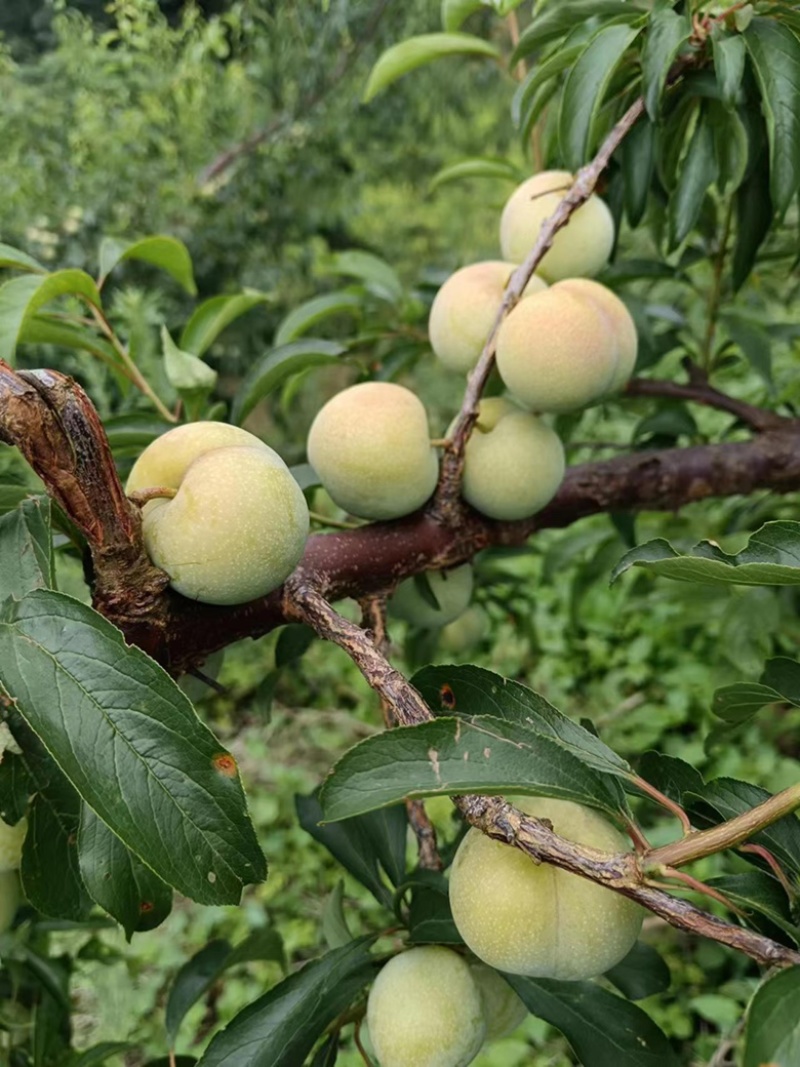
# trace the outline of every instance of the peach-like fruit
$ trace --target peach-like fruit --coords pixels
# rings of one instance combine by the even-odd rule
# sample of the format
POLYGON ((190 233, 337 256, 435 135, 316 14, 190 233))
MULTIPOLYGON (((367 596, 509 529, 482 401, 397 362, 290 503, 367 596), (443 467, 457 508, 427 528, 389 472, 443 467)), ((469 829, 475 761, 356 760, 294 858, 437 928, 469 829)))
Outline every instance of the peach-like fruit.
POLYGON ((0 818, 0 873, 17 870, 21 863, 22 849, 28 827, 27 819, 23 818, 14 825, 9 825, 0 818))
MULTIPOLYGON (((450 874, 450 901, 455 924, 472 953, 490 966, 513 974, 569 980, 591 979, 603 973, 621 961, 633 946, 641 927, 643 912, 639 906, 612 890, 545 863, 536 864, 530 857, 509 845, 495 841, 475 829, 470 829, 459 847, 450 874)), ((597 811, 563 800, 524 797, 512 799, 528 814, 551 821, 556 833, 576 843, 609 852, 621 852, 629 847, 624 837, 597 811)))
POLYGON ((466 1067, 476 1056, 485 1038, 486 1028, 481 997, 468 964, 452 950, 437 946, 414 947, 394 957, 382 968, 370 991, 367 1008, 367 1021, 371 1042, 382 1067, 466 1067))
POLYGON ((565 460, 562 442, 556 433, 539 419, 505 398, 488 398, 480 402, 478 420, 466 446, 462 488, 464 499, 484 515, 497 520, 512 521, 529 517, 545 506, 555 494, 564 476, 565 460))
POLYGON ((365 519, 390 520, 409 514, 423 505, 434 492, 438 475, 438 458, 431 444, 426 411, 420 400, 409 389, 393 383, 368 382, 352 386, 335 395, 318 413, 310 429, 308 440, 308 458, 330 496, 345 511, 365 519))
MULTIPOLYGON (((461 268, 448 278, 439 290, 432 304, 428 326, 430 343, 435 354, 445 366, 454 371, 468 373, 477 362, 500 308, 504 290, 516 265, 502 261, 482 261, 461 268)), ((525 288, 526 295, 546 289, 546 284, 535 274, 525 288)))
POLYGON ((638 351, 638 335, 633 317, 624 303, 614 292, 603 285, 590 279, 576 278, 565 280, 558 284, 560 288, 575 295, 592 301, 606 317, 610 328, 615 337, 617 349, 617 363, 608 391, 612 393, 622 389, 632 375, 636 362, 638 351))
MULTIPOLYGON (((557 232, 552 245, 537 267, 537 272, 548 282, 552 283, 565 278, 596 275, 608 262, 614 243, 614 223, 609 209, 601 199, 594 194, 571 215, 567 225, 557 232)), ((527 179, 512 193, 501 214, 500 239, 503 258, 522 263, 534 246, 542 225, 553 213, 573 181, 572 174, 564 171, 545 171, 527 179)))
POLYGON ((429 588, 439 605, 438 609, 426 599, 419 587, 419 578, 413 577, 402 581, 388 603, 392 615, 423 629, 432 629, 444 626, 460 616, 470 604, 473 588, 473 569, 469 563, 446 570, 426 571, 421 579, 428 582, 429 588))
POLYGON ((439 636, 439 646, 445 652, 455 655, 461 655, 475 648, 487 636, 489 629, 489 620, 484 609, 478 605, 471 605, 463 613, 443 628, 439 636))
POLYGON ((471 972, 481 995, 487 1027, 486 1041, 494 1041, 506 1036, 518 1028, 528 1015, 528 1009, 506 980, 493 969, 478 961, 471 961, 470 966, 471 972))
POLYGON ((195 422, 172 429, 150 444, 135 463, 125 487, 128 494, 162 486, 177 491, 174 497, 150 500, 143 507, 143 530, 146 549, 152 561, 169 575, 172 587, 187 598, 223 606, 251 601, 279 587, 301 559, 309 529, 308 509, 302 492, 280 456, 251 433, 225 423, 195 422))
POLYGON ((542 292, 524 298, 509 314, 500 328, 497 349, 497 368, 508 390, 527 407, 536 412, 564 413, 592 404, 609 390, 617 372, 617 339, 607 316, 596 303, 557 284, 542 292))

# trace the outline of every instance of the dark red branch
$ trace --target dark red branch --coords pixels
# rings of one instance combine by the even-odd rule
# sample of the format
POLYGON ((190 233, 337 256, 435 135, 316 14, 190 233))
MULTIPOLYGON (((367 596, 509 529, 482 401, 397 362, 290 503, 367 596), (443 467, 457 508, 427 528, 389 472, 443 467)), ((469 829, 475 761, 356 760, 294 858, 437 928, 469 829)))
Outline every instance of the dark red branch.
POLYGON ((625 390, 627 395, 635 397, 648 397, 685 400, 724 411, 732 415, 746 426, 757 432, 781 428, 791 424, 792 420, 773 412, 736 399, 714 388, 700 375, 695 375, 693 380, 686 384, 654 379, 635 378, 629 381, 625 390))

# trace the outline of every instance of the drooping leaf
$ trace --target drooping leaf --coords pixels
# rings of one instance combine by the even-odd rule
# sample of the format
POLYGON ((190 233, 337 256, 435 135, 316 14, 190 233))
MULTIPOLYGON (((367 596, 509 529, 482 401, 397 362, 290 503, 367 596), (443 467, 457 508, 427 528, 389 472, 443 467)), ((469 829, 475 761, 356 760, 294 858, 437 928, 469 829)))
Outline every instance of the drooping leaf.
POLYGON ((0 269, 12 269, 43 274, 47 273, 47 269, 35 259, 22 251, 6 244, 0 242, 0 269))
POLYGON ((351 315, 358 314, 363 306, 363 298, 359 293, 344 289, 312 298, 289 312, 279 324, 274 337, 275 347, 287 344, 295 340, 320 322, 332 316, 347 313, 351 315))
POLYGON ((38 310, 59 297, 71 295, 77 296, 96 306, 100 306, 100 295, 93 279, 81 270, 68 269, 48 274, 28 274, 14 278, 0 286, 0 357, 13 365, 17 345, 26 323, 38 310))
POLYGON ((679 170, 677 185, 670 198, 669 205, 669 248, 674 250, 690 233, 700 216, 704 198, 710 187, 717 181, 719 170, 715 147, 713 127, 707 119, 705 110, 701 109, 700 115, 691 137, 686 155, 679 170))
POLYGON ((235 763, 196 716, 193 708, 172 679, 138 648, 125 645, 121 632, 90 608, 59 593, 39 589, 18 602, 7 602, 0 616, 0 681, 17 702, 16 706, 86 802, 123 842, 164 880, 200 903, 237 903, 244 883, 260 881, 265 875, 264 860, 249 821, 235 763))
POLYGON ((660 111, 660 106, 669 71, 682 47, 688 42, 692 32, 692 26, 687 14, 679 14, 669 7, 652 12, 647 24, 645 44, 642 57, 644 98, 648 115, 653 122, 657 121, 660 111))
POLYGON ((340 1042, 338 1033, 332 1033, 317 1050, 311 1063, 311 1067, 334 1067, 337 1061, 340 1042))
POLYGON ((476 55, 497 58, 500 54, 496 46, 474 35, 462 33, 433 33, 408 38, 384 51, 371 70, 363 95, 363 102, 367 103, 396 80, 413 70, 436 59, 456 55, 476 55))
POLYGON ((0 567, 0 603, 10 597, 20 599, 36 588, 52 588, 55 583, 55 577, 50 520, 50 502, 48 497, 35 497, 24 500, 17 508, 0 517, 0 557, 14 564, 0 567))
POLYGON ((795 1067, 800 1060, 800 966, 794 966, 782 971, 768 979, 757 991, 747 1009, 744 1049, 743 1067, 795 1067))
POLYGON ((362 741, 340 759, 321 788, 320 799, 326 820, 335 821, 393 804, 407 797, 477 793, 488 794, 518 793, 560 797, 619 816, 622 806, 617 781, 600 775, 551 738, 489 715, 467 719, 441 718, 415 726, 397 728, 362 741))
POLYGON ((47 313, 38 313, 26 318, 23 322, 17 340, 17 344, 46 344, 86 351, 110 364, 116 364, 117 357, 111 345, 89 329, 77 326, 47 313))
POLYGON ((217 939, 209 942, 182 965, 172 984, 167 1001, 165 1015, 165 1025, 170 1046, 174 1045, 178 1030, 183 1019, 188 1011, 222 974, 233 947, 227 940, 217 939))
POLYGON ((484 0, 442 0, 441 9, 441 17, 442 29, 446 32, 454 32, 459 30, 466 19, 472 14, 485 6, 484 0))
POLYGON ((722 101, 729 109, 735 105, 740 89, 745 69, 746 51, 745 41, 741 34, 726 32, 717 23, 712 27, 711 38, 715 73, 722 101))
POLYGON ((152 236, 130 243, 113 238, 104 238, 101 242, 99 254, 100 278, 101 286, 112 271, 122 262, 134 259, 146 262, 168 273, 191 295, 196 294, 191 257, 187 248, 180 240, 167 236, 152 236))
POLYGON ((315 638, 315 632, 309 627, 302 624, 291 624, 281 628, 275 648, 275 667, 281 668, 300 659, 308 649, 315 638))
POLYGON ((624 201, 626 213, 631 226, 636 227, 644 216, 650 191, 655 164, 656 130, 655 125, 643 117, 633 128, 624 141, 621 150, 621 156, 624 179, 624 201))
POLYGON ((766 119, 770 153, 770 184, 772 204, 779 219, 783 218, 800 185, 800 41, 791 30, 776 19, 757 17, 752 19, 743 36, 760 89, 762 107, 766 119))
POLYGON ((659 953, 651 946, 639 940, 623 960, 610 970, 605 973, 605 977, 630 1000, 639 1000, 665 992, 671 986, 671 973, 669 967, 659 953))
POLYGON ((441 186, 455 181, 474 178, 500 180, 518 183, 524 178, 519 168, 509 161, 500 158, 477 157, 461 160, 456 163, 445 166, 435 173, 429 184, 429 191, 433 192, 441 186))
POLYGON ((564 36, 587 19, 606 16, 613 17, 628 16, 635 17, 642 14, 642 9, 636 7, 627 0, 562 0, 558 3, 551 3, 543 10, 538 12, 523 32, 511 58, 511 66, 538 50, 546 44, 564 36))
POLYGON ((375 974, 376 966, 369 953, 369 942, 362 939, 335 950, 309 963, 243 1010, 214 1038, 200 1061, 201 1067, 295 1067, 303 1062, 329 1023, 348 1007, 375 974))
POLYGON ((201 303, 194 311, 185 325, 179 343, 181 349, 200 356, 210 347, 224 329, 245 314, 257 307, 271 302, 272 296, 268 293, 246 289, 240 293, 213 297, 201 303))
POLYGON ((165 372, 170 383, 181 396, 194 397, 206 397, 213 389, 217 380, 217 372, 197 356, 182 350, 176 345, 166 328, 162 326, 161 335, 165 372))
POLYGON ((541 87, 556 78, 576 60, 585 47, 585 41, 578 44, 558 49, 555 53, 534 65, 517 88, 512 99, 511 110, 512 121, 517 128, 521 127, 533 101, 541 87))
POLYGON ((721 196, 728 196, 736 191, 743 183, 749 162, 749 141, 746 129, 737 111, 725 109, 714 100, 708 106, 706 114, 713 131, 718 169, 718 186, 721 196))
POLYGON ((788 935, 795 943, 800 944, 800 927, 792 918, 789 901, 785 891, 775 878, 763 871, 755 871, 719 876, 708 880, 709 884, 722 893, 728 900, 748 912, 756 912, 767 918, 771 924, 788 935))
POLYGON ((449 897, 447 880, 442 873, 423 869, 415 872, 402 888, 405 893, 411 893, 408 908, 408 928, 410 941, 415 944, 462 944, 463 940, 453 920, 449 897))
POLYGON ((403 287, 399 277, 393 267, 379 256, 357 249, 351 249, 334 254, 326 264, 326 271, 331 274, 355 278, 362 282, 371 293, 393 304, 399 303, 403 295, 403 287))
POLYGON ((339 948, 351 942, 353 938, 346 921, 343 905, 344 897, 344 882, 339 880, 326 900, 321 919, 321 930, 324 941, 330 950, 339 948))
POLYGON ((772 340, 768 332, 758 324, 735 312, 729 312, 721 317, 728 333, 747 359, 768 385, 772 387, 772 340))
POLYGON ((122 925, 128 938, 135 932, 153 929, 165 920, 172 907, 172 890, 137 858, 87 806, 83 804, 78 837, 78 855, 80 874, 87 891, 94 900, 122 925))
POLYGON ((252 366, 242 382, 233 404, 232 421, 240 425, 256 404, 291 376, 313 367, 336 364, 340 356, 347 351, 346 347, 336 342, 313 338, 295 341, 272 349, 252 366))
POLYGON ((751 535, 747 546, 738 553, 726 554, 715 544, 709 541, 700 542, 687 553, 678 552, 668 541, 659 538, 645 543, 626 553, 614 569, 611 580, 615 581, 618 577, 633 566, 640 567, 658 575, 684 581, 715 584, 772 585, 800 585, 800 523, 787 520, 768 522, 751 535))
POLYGON ((628 1001, 590 982, 571 982, 506 975, 507 979, 532 1014, 550 1023, 564 1034, 584 1067, 679 1067, 679 1062, 666 1036, 644 1011, 628 1001))
POLYGON ((624 24, 613 24, 604 27, 594 35, 567 77, 562 96, 559 117, 559 141, 562 154, 568 167, 574 171, 585 163, 591 148, 592 127, 603 102, 611 80, 623 56, 641 31, 624 24))
MULTIPOLYGON (((766 151, 760 159, 756 150, 756 165, 736 192, 736 235, 731 270, 733 289, 738 290, 747 278, 755 264, 759 251, 770 230, 773 213, 770 190, 770 177, 766 151)), ((751 144, 751 157, 754 153, 754 148, 751 144)))

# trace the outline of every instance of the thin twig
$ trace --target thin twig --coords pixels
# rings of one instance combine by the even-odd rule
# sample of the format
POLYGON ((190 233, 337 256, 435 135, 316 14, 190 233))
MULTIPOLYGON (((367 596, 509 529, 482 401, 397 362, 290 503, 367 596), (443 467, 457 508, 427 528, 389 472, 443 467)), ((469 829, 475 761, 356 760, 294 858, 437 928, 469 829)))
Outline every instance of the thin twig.
POLYGON ((91 305, 92 314, 101 331, 109 341, 127 370, 131 379, 140 391, 149 398, 163 419, 174 424, 178 420, 163 403, 132 359, 125 345, 121 343, 107 318, 100 308, 91 305))
POLYGON ((699 381, 695 376, 695 381, 686 384, 656 379, 632 378, 625 387, 625 395, 635 397, 651 397, 686 400, 724 411, 733 415, 748 427, 757 432, 763 432, 773 429, 790 428, 795 424, 794 420, 739 400, 713 387, 705 380, 699 381))
POLYGON ((684 834, 688 836, 692 831, 691 823, 687 814, 682 807, 650 783, 638 776, 637 776, 632 779, 632 783, 676 817, 680 821, 684 834))

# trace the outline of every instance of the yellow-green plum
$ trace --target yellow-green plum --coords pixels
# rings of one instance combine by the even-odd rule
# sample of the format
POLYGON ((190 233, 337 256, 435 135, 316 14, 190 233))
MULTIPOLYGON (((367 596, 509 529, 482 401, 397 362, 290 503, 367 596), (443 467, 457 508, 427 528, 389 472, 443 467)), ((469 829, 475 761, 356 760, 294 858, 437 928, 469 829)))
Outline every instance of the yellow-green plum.
POLYGON ((484 1041, 486 1028, 481 997, 467 962, 450 949, 437 946, 414 947, 392 958, 381 970, 370 991, 367 1008, 367 1021, 370 1037, 381 1067, 465 1067, 474 1059, 484 1041))
POLYGON ((175 495, 151 500, 143 506, 143 530, 146 549, 152 561, 169 575, 171 586, 187 598, 223 606, 246 602, 274 590, 286 579, 301 558, 309 530, 308 509, 302 492, 280 456, 251 433, 227 424, 200 421, 172 429, 149 445, 134 465, 125 487, 128 494, 162 487, 175 491, 175 495))
MULTIPOLYGON (((569 980, 588 979, 600 975, 622 960, 634 945, 642 924, 642 908, 616 892, 545 863, 538 864, 514 847, 493 840, 472 828, 461 842, 451 869, 450 902, 456 927, 472 952, 488 965, 513 974, 569 980)), ((549 820, 558 834, 574 842, 608 852, 624 851, 629 847, 623 835, 597 811, 563 800, 524 797, 511 799, 528 814, 549 820)))
POLYGON ((505 398, 488 398, 480 402, 478 420, 466 446, 462 486, 462 494, 465 500, 484 515, 497 520, 511 521, 529 517, 545 506, 555 494, 564 477, 565 461, 563 445, 556 432, 536 417, 505 398))
POLYGON ((569 291, 562 283, 525 298, 506 317, 499 331, 497 349, 497 367, 504 383, 512 395, 532 411, 562 413, 582 408, 596 401, 609 390, 617 369, 617 339, 607 316, 595 302, 569 291))
POLYGON ((528 1009, 506 980, 499 975, 496 970, 478 961, 470 961, 470 968, 482 998, 487 1028, 486 1041, 494 1041, 506 1036, 518 1028, 528 1015, 528 1009))
MULTIPOLYGON (((608 262, 614 244, 614 223, 609 209, 599 197, 594 194, 571 215, 566 226, 556 233, 552 245, 537 267, 537 272, 548 282, 556 282, 565 278, 596 275, 608 262)), ((501 216, 500 239, 503 258, 521 263, 533 248, 543 223, 552 215, 573 181, 573 176, 567 171, 546 171, 529 178, 517 188, 506 203, 501 216)))
POLYGON ((612 393, 622 389, 632 375, 636 362, 638 351, 638 336, 634 320, 624 302, 611 290, 599 283, 589 279, 576 278, 565 280, 559 284, 562 289, 592 301, 606 317, 615 338, 617 349, 617 363, 608 391, 612 393))
POLYGON ((469 563, 446 570, 429 571, 401 582, 389 602, 390 614, 423 629, 434 629, 444 626, 462 614, 468 606, 472 596, 474 581, 473 569, 469 563), (420 587, 422 581, 427 582, 429 590, 438 604, 438 608, 426 598, 420 587))
POLYGON ((487 636, 489 629, 489 621, 485 611, 478 605, 471 605, 457 618, 442 628, 439 638, 439 646, 443 651, 456 655, 461 655, 475 648, 487 636))
POLYGON ((14 825, 9 825, 0 818, 0 873, 17 870, 21 863, 22 849, 28 826, 27 819, 23 818, 14 825))
POLYGON ((389 520, 409 514, 423 505, 434 492, 438 476, 438 458, 431 444, 426 411, 420 400, 409 389, 393 383, 368 382, 351 386, 331 398, 318 413, 310 429, 307 448, 309 461, 335 503, 349 513, 366 519, 389 520))
MULTIPOLYGON (((432 304, 428 326, 430 343, 435 354, 444 365, 454 371, 466 373, 473 368, 479 357, 500 308, 504 290, 516 265, 502 261, 481 261, 462 268, 448 278, 439 290, 432 304)), ((546 284, 535 274, 525 288, 526 295, 545 289, 546 284)))
POLYGON ((0 934, 4 933, 10 928, 20 902, 19 876, 17 870, 0 871, 0 934))

